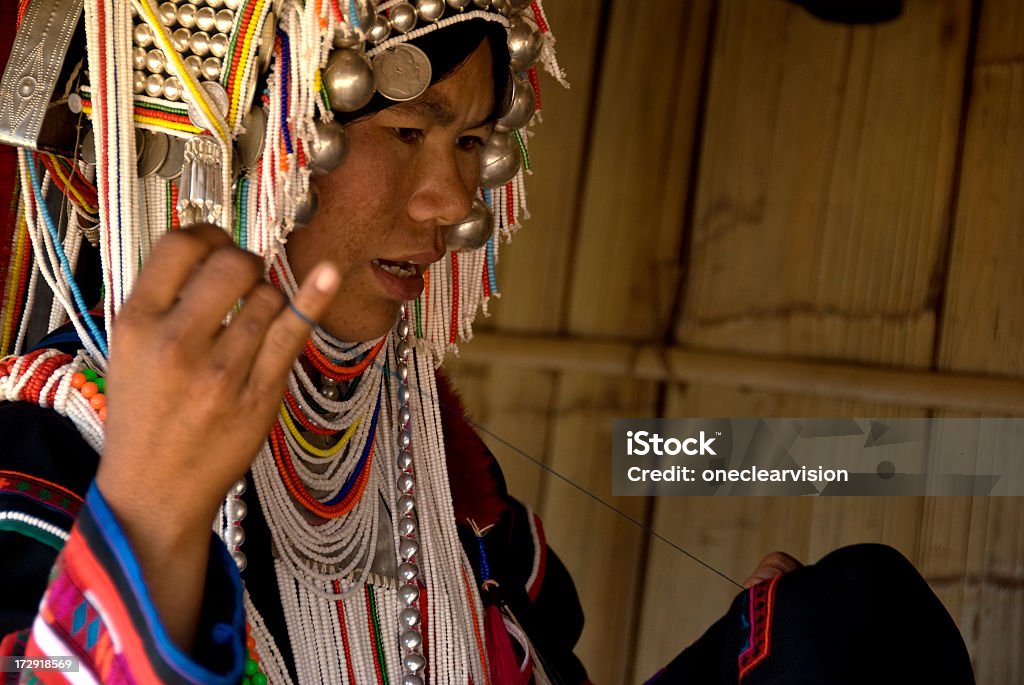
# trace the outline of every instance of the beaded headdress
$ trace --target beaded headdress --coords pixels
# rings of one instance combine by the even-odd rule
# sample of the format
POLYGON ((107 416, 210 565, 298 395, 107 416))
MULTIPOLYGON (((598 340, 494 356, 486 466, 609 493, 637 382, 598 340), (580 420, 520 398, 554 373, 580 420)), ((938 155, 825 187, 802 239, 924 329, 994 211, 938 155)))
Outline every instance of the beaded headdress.
POLYGON ((238 244, 274 262, 291 230, 308 222, 318 202, 311 176, 328 172, 344 160, 345 130, 335 119, 363 110, 370 101, 399 102, 415 98, 431 84, 430 60, 415 42, 427 34, 473 18, 506 28, 512 71, 509 107, 482 152, 481 188, 469 217, 447 231, 450 255, 429 269, 425 291, 413 307, 414 333, 438 351, 470 336, 474 316, 497 291, 493 268, 500 244, 517 228, 526 207, 522 173, 529 169, 526 127, 540 105, 535 65, 542 65, 564 84, 541 4, 529 0, 266 0, 20 0, 18 30, 0 89, 0 141, 19 146, 17 222, 2 247, 10 252, 3 269, 3 315, 0 354, 20 352, 28 324, 29 284, 43 278, 55 293, 49 324, 73 323, 98 367, 105 364, 107 336, 88 315, 72 274, 83 237, 99 248, 102 263, 104 323, 109 330, 152 244, 164 232, 195 221, 209 221, 230 230, 238 244), (51 185, 63 193, 62 221, 54 218, 43 200, 51 185), (34 246, 36 266, 27 257, 34 246))

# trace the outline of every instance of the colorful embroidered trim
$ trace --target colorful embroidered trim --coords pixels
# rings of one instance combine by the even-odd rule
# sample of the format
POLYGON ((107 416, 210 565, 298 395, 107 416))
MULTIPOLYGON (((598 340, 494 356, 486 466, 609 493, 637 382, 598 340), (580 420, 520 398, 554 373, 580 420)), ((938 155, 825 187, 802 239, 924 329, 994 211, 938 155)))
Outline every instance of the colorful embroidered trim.
POLYGON ((766 658, 770 655, 771 645, 771 625, 774 611, 776 587, 782 576, 779 575, 766 582, 761 582, 749 589, 748 596, 750 631, 748 641, 738 658, 739 674, 739 681, 742 682, 746 675, 766 658))
POLYGON ((51 510, 64 514, 72 518, 76 518, 82 503, 82 498, 70 490, 52 482, 15 471, 7 470, 0 470, 0 494, 9 494, 22 496, 32 500, 51 510))

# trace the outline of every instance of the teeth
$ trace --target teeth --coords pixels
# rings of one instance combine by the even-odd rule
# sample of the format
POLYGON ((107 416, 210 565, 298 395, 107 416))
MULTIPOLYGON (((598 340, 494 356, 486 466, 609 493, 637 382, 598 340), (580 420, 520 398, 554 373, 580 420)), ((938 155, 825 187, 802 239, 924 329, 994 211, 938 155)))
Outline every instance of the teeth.
POLYGON ((399 265, 381 264, 378 260, 374 260, 373 263, 386 272, 395 276, 405 278, 411 277, 417 274, 417 268, 413 265, 399 265))

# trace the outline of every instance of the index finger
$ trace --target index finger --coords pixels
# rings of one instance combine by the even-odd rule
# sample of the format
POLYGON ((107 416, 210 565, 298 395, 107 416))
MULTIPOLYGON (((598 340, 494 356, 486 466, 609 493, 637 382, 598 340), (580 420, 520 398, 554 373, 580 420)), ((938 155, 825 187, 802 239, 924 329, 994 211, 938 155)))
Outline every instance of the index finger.
POLYGON ((195 267, 216 250, 234 243, 224 230, 211 224, 198 224, 163 236, 157 244, 139 275, 126 306, 148 313, 159 313, 168 310, 175 302, 180 291, 195 267))

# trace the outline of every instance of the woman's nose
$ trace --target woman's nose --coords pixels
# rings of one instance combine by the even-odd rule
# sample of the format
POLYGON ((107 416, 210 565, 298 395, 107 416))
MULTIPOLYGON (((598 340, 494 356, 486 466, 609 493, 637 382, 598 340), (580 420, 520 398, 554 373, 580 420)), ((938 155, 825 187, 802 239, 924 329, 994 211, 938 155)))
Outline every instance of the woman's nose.
POLYGON ((469 169, 468 160, 459 159, 455 151, 445 153, 425 154, 423 160, 417 165, 414 191, 409 200, 408 212, 411 219, 418 223, 440 227, 457 223, 468 215, 472 206, 472 199, 475 192, 476 168, 469 169))

